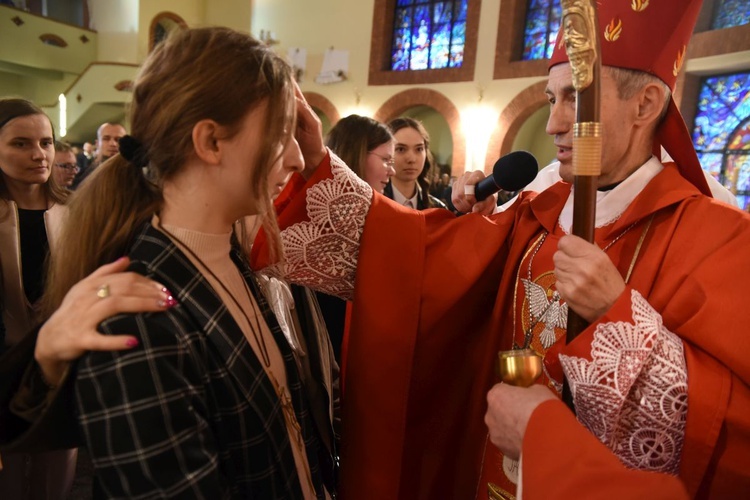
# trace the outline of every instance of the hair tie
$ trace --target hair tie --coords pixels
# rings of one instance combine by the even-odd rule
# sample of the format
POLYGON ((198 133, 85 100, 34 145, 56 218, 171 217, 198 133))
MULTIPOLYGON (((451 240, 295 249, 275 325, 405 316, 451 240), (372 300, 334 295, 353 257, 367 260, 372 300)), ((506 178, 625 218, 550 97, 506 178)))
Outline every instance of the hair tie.
POLYGON ((129 135, 126 135, 119 139, 119 151, 122 157, 135 166, 139 168, 148 165, 148 160, 142 143, 135 138, 129 135))

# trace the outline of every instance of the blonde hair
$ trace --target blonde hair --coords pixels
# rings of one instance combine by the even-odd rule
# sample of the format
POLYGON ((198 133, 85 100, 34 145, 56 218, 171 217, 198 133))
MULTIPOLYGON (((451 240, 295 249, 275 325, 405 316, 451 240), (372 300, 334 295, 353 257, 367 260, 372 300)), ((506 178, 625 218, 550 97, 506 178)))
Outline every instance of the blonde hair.
MULTIPOLYGON (((252 175, 253 195, 260 210, 259 216, 268 236, 273 258, 279 258, 281 251, 279 232, 266 180, 277 156, 277 145, 289 139, 295 118, 295 100, 290 68, 265 45, 248 35, 226 28, 198 28, 175 31, 149 55, 139 72, 133 87, 133 97, 129 111, 132 137, 140 144, 138 157, 147 165, 147 176, 142 173, 142 164, 133 164, 120 155, 114 156, 97 168, 72 196, 64 234, 53 261, 44 304, 44 312, 49 315, 58 307, 70 287, 103 264, 122 257, 136 229, 158 211, 163 201, 161 189, 164 183, 179 171, 193 152, 192 129, 198 121, 210 119, 227 128, 231 136, 239 130, 242 120, 250 110, 267 103, 260 154, 252 175)), ((243 246, 248 252, 250 242, 242 241, 243 246)))

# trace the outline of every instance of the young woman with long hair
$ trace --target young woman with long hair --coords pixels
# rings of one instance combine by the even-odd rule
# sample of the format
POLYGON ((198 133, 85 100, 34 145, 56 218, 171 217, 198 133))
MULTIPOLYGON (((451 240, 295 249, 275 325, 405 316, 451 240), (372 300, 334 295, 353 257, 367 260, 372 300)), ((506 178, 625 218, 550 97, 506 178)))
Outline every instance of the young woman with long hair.
MULTIPOLYGON (((45 263, 55 246, 65 210, 67 192, 59 186, 51 173, 55 155, 53 127, 49 119, 40 108, 28 100, 17 98, 0 98, 0 307, 2 311, 0 322, 0 352, 18 343, 39 319, 40 298, 45 284, 45 263)), ((64 498, 71 487, 75 468, 76 454, 74 449, 47 453, 21 454, 8 454, 4 456, 4 470, 0 472, 0 498, 16 498, 28 492, 33 498, 48 499, 64 498)))
POLYGON ((421 210, 428 208, 447 208, 445 204, 437 198, 429 194, 430 184, 428 180, 431 168, 434 163, 434 159, 429 148, 431 138, 422 123, 417 120, 407 117, 399 117, 388 123, 396 142, 395 153, 395 173, 386 189, 384 194, 400 204, 421 210))
MULTIPOLYGON (((318 438, 313 426, 294 356, 245 258, 249 248, 245 230, 234 231, 236 221, 255 214, 260 221, 278 263, 282 253, 272 200, 293 173, 321 161, 324 151, 303 157, 295 137, 295 110, 307 105, 296 97, 288 66, 266 46, 247 35, 223 28, 186 29, 169 37, 147 59, 136 78, 130 112, 131 135, 121 141, 121 154, 107 161, 78 189, 70 205, 70 225, 53 266, 45 304, 47 313, 57 310, 70 288, 102 264, 127 254, 131 262, 129 269, 164 284, 173 294, 169 309, 159 313, 118 315, 99 325, 104 334, 133 333, 140 345, 130 350, 85 353, 78 363, 75 390, 79 422, 95 468, 94 495, 117 496, 299 498, 324 497, 318 438)), ((105 276, 99 279, 95 295, 105 301, 118 290, 105 276)), ((305 116, 297 123, 297 136, 304 142, 305 116)))

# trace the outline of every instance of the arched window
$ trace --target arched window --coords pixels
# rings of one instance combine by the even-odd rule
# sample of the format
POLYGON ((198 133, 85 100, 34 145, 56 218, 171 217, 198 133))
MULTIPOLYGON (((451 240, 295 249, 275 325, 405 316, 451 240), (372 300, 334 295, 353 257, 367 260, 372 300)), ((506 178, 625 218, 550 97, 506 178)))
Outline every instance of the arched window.
POLYGON ((153 50, 154 47, 164 40, 171 31, 175 29, 182 29, 187 28, 187 23, 178 15, 172 12, 162 12, 153 17, 149 30, 149 51, 153 50))
POLYGON ((445 1, 423 0, 396 0, 391 69, 396 71, 409 70, 438 69, 450 67, 462 67, 466 34, 466 27, 468 0, 445 1))
POLYGON ((715 76, 702 79, 693 129, 693 141, 703 168, 737 195, 741 208, 746 209, 750 204, 750 73, 737 73, 728 75, 715 76))
POLYGON ((549 59, 553 51, 562 16, 561 0, 528 0, 528 5, 526 13, 526 20, 524 34, 524 43, 522 60, 530 60, 549 59))
POLYGON ((373 18, 368 85, 425 84, 472 81, 474 77, 481 0, 373 0, 373 18))
POLYGON ((750 3, 745 0, 716 0, 716 3, 713 18, 711 25, 711 29, 720 29, 743 25, 750 23, 750 3))

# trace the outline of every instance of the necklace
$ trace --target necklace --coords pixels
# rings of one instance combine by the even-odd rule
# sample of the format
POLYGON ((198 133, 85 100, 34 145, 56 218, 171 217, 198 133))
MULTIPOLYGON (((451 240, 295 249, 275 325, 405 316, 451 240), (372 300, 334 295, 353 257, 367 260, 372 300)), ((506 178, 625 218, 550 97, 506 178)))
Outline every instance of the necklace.
MULTIPOLYGON (((305 461, 306 453, 302 430, 296 415, 291 397, 286 387, 279 382, 272 371, 270 356, 259 320, 260 312, 256 306, 256 300, 261 301, 260 297, 256 299, 241 272, 240 277, 254 313, 255 327, 236 297, 232 294, 228 288, 197 254, 163 226, 159 220, 159 229, 169 236, 172 241, 193 258, 195 262, 199 263, 202 270, 209 274, 213 279, 231 299, 237 308, 246 320, 258 348, 265 367, 264 371, 271 382, 279 400, 287 429, 299 456, 307 465, 303 467, 305 474, 305 479, 310 492, 315 492, 309 462, 305 461)), ((259 288, 256 280, 254 290, 259 288)))
MULTIPOLYGON (((534 328, 544 319, 546 324, 551 319, 547 317, 549 313, 555 313, 556 319, 567 318, 567 304, 561 301, 559 294, 555 291, 542 310, 535 315, 532 311, 531 301, 529 297, 529 326, 524 331, 523 349, 527 349, 530 345, 534 328)), ((527 269, 527 278, 525 282, 526 288, 533 285, 531 272, 534 258, 542 246, 549 232, 544 230, 524 256, 524 259, 531 252, 527 269)), ((641 234, 624 280, 627 285, 629 281, 636 261, 647 233, 653 221, 655 214, 651 214, 641 234)), ((632 223, 602 249, 605 253, 609 249, 635 226, 644 219, 638 219, 632 223)), ((547 341, 542 344, 548 349, 554 342, 554 337, 548 336, 547 341)), ((516 283, 516 291, 517 291, 520 271, 519 266, 516 283)), ((568 325, 556 324, 565 329, 568 325)), ((520 347, 514 341, 514 349, 520 347)), ((514 303, 516 303, 516 292, 514 292, 514 303)), ((515 306, 514 308, 514 319, 515 317, 515 306)))
POLYGON ((252 308, 255 322, 255 326, 246 312, 236 297, 232 294, 228 288, 197 254, 180 240, 173 234, 165 229, 160 222, 158 227, 163 231, 175 242, 179 242, 181 249, 185 251, 193 258, 195 262, 199 263, 203 270, 207 272, 233 302, 248 324, 260 353, 261 360, 267 369, 271 366, 270 356, 259 320, 260 312, 256 306, 256 300, 241 272, 240 274, 243 287, 247 295, 252 308))

